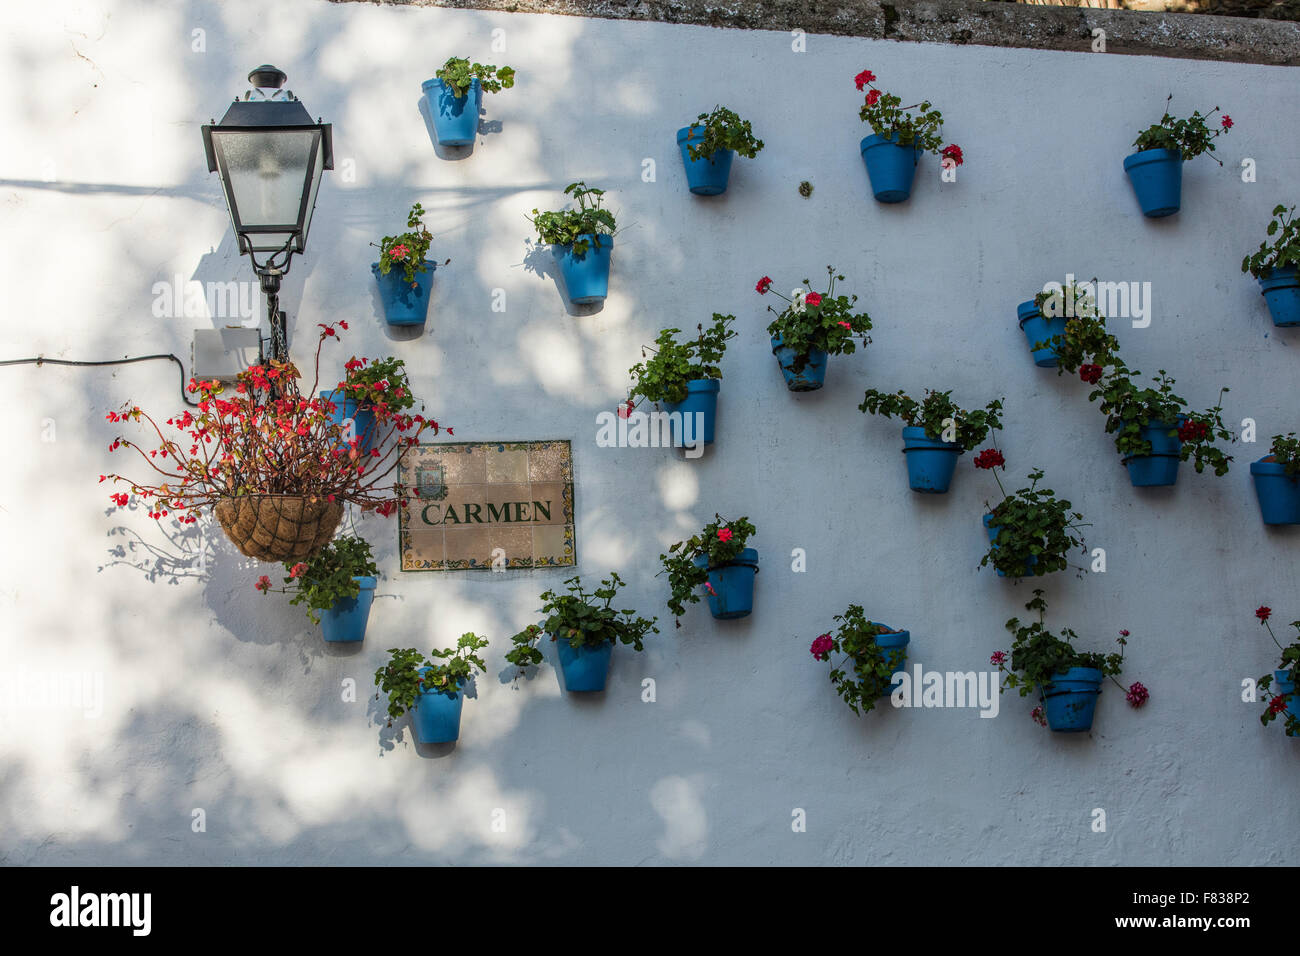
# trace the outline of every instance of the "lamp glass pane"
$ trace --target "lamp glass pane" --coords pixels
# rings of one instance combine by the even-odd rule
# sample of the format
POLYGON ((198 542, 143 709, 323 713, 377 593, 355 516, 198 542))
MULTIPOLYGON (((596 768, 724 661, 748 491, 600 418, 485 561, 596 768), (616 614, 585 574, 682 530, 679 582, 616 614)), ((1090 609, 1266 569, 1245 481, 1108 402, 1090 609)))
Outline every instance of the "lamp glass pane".
POLYGON ((280 231, 297 232, 302 204, 311 159, 313 143, 320 137, 316 130, 212 131, 223 180, 228 180, 232 214, 240 230, 278 227, 280 231))

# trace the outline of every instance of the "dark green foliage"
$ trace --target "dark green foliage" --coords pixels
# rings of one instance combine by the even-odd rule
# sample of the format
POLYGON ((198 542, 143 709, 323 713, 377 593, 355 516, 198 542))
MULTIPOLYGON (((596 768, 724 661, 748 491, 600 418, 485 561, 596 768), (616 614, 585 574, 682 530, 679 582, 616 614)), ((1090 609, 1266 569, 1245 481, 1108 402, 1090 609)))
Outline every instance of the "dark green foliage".
POLYGON ((906 657, 906 647, 882 648, 876 641, 877 635, 897 633, 897 629, 884 624, 867 621, 861 605, 851 604, 843 614, 833 617, 841 625, 834 634, 822 635, 831 637, 831 650, 821 659, 828 660, 830 653, 846 655, 833 669, 829 676, 839 694, 856 715, 871 711, 881 697, 889 691, 894 670, 906 657))
POLYGON ((455 647, 432 650, 427 660, 416 648, 389 649, 390 661, 375 671, 374 680, 380 691, 388 696, 389 724, 410 710, 422 693, 437 692, 453 697, 458 694, 471 677, 474 669, 484 673, 486 665, 477 652, 489 645, 487 640, 469 632, 461 636, 455 647))
POLYGON ((925 390, 925 397, 919 402, 900 391, 890 394, 871 389, 866 391, 864 401, 858 406, 860 411, 903 419, 908 426, 924 427, 927 438, 959 444, 967 451, 972 451, 985 440, 990 430, 1001 428, 1000 414, 1002 407, 1001 399, 992 401, 983 409, 967 413, 950 400, 950 391, 925 390))
POLYGON ((378 572, 368 542, 356 536, 346 535, 335 539, 306 561, 295 564, 285 563, 284 567, 289 576, 284 579, 285 586, 294 585, 290 604, 306 604, 308 617, 315 623, 319 623, 318 611, 330 609, 339 600, 358 597, 361 589, 352 577, 377 576, 378 572))
POLYGON ((1071 502, 1057 498, 1051 489, 1038 489, 1037 484, 1045 474, 1037 469, 1029 474, 1031 485, 1007 496, 991 510, 993 517, 991 524, 999 529, 997 537, 981 560, 980 566, 990 565, 1011 577, 1039 576, 1068 568, 1067 554, 1070 550, 1083 547, 1083 541, 1076 535, 1083 514, 1070 511, 1071 502), (1029 560, 1031 556, 1037 559, 1031 567, 1029 560))
POLYGON ((569 184, 564 191, 565 195, 571 196, 578 207, 557 211, 540 212, 535 207, 532 220, 542 243, 571 246, 574 254, 584 255, 592 243, 582 236, 593 235, 598 249, 603 235, 612 235, 616 229, 615 217, 612 212, 602 207, 604 190, 587 187, 580 181, 569 184))
POLYGON ((602 579, 602 586, 589 594, 583 590, 579 575, 565 581, 569 593, 561 594, 548 590, 542 593, 542 612, 548 616, 541 626, 532 624, 512 637, 515 648, 506 654, 506 659, 520 668, 541 663, 544 657, 536 645, 543 634, 548 634, 552 641, 564 639, 573 647, 595 647, 614 641, 633 646, 636 651, 643 651, 643 640, 650 633, 658 633, 657 618, 646 619, 637 616, 635 610, 614 610, 610 604, 624 583, 616 572, 610 572, 609 578, 602 579))
POLYGON ((693 160, 709 158, 719 151, 729 149, 744 157, 753 159, 765 144, 753 136, 750 121, 742 120, 734 111, 717 105, 712 112, 699 114, 697 122, 692 124, 690 138, 687 143, 689 156, 693 160), (698 131, 702 131, 702 138, 697 139, 698 131))
POLYGON ((629 373, 635 381, 629 395, 629 402, 639 395, 652 402, 681 402, 688 396, 688 383, 693 380, 722 379, 722 373, 718 364, 724 355, 727 341, 738 334, 729 326, 736 317, 714 313, 712 325, 706 330, 702 323, 697 326, 697 339, 679 343, 674 338, 682 330, 675 328, 660 330, 653 356, 631 368, 629 373))
POLYGON ((729 522, 715 513, 715 520, 689 539, 671 546, 667 554, 659 555, 663 567, 659 574, 667 573, 669 577, 670 596, 667 605, 677 619, 685 613, 684 602, 697 603, 700 599, 698 589, 707 582, 707 568, 721 566, 735 559, 744 549, 749 538, 757 532, 746 516, 729 522), (707 567, 697 567, 694 559, 699 556, 707 556, 707 567))
POLYGON ((434 75, 449 86, 456 97, 463 97, 468 90, 473 79, 478 79, 482 90, 486 93, 494 93, 513 87, 515 75, 514 68, 472 63, 467 59, 452 57, 434 75))
POLYGON ((1272 211, 1273 219, 1267 228, 1267 236, 1274 237, 1272 242, 1262 242, 1257 252, 1244 258, 1241 267, 1242 272, 1248 272, 1258 279, 1273 269, 1300 268, 1300 223, 1294 217, 1295 208, 1278 205, 1272 211))

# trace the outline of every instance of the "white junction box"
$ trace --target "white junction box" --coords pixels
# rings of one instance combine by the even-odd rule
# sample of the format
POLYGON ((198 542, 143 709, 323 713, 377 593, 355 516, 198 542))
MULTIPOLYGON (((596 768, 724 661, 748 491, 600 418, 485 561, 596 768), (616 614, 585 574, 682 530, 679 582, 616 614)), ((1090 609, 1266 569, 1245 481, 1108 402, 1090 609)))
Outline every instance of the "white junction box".
POLYGON ((192 375, 195 379, 209 380, 234 381, 238 375, 252 365, 261 363, 262 355, 260 330, 255 328, 228 327, 217 329, 199 329, 194 332, 191 361, 192 375))

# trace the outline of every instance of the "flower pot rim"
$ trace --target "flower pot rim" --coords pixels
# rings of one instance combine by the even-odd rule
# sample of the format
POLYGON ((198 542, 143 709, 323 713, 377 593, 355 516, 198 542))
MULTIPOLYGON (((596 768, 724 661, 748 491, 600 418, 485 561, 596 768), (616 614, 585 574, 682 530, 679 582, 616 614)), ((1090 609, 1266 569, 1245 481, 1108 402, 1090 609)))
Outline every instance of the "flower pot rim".
POLYGON ((1151 149, 1138 150, 1126 157, 1124 161, 1124 169, 1128 170, 1136 166, 1157 162, 1167 162, 1175 159, 1179 161, 1183 159, 1181 151, 1161 148, 1149 148, 1151 149))
MULTIPOLYGON (((600 240, 599 247, 602 248, 613 245, 614 235, 603 233, 587 233, 579 235, 578 240, 584 239, 588 240, 595 249, 597 244, 591 241, 599 234, 600 240)), ((554 250, 567 250, 571 252, 574 243, 553 243, 552 246, 554 250)))
POLYGON ((1289 280, 1295 280, 1300 277, 1300 268, 1293 266, 1283 266, 1281 267, 1271 267, 1262 275, 1256 277, 1258 282, 1262 285, 1266 283, 1275 282, 1281 282, 1285 283, 1289 280))
MULTIPOLYGON (((448 87, 448 84, 440 78, 435 77, 424 81, 421 84, 422 91, 427 93, 431 89, 448 87)), ((465 95, 453 98, 458 99, 463 99, 469 95, 469 93, 476 89, 481 89, 481 84, 479 79, 476 77, 470 79, 470 86, 465 95)))
POLYGON ((363 590, 374 590, 377 586, 377 577, 372 575, 353 575, 352 580, 358 583, 363 590))
MULTIPOLYGON (((887 135, 873 133, 861 140, 860 145, 860 152, 883 145, 892 145, 902 149, 910 148, 896 141, 899 134, 895 131, 887 135)), ((914 139, 911 148, 918 154, 925 152, 924 148, 918 145, 914 139)))
MULTIPOLYGON (((417 279, 427 272, 430 273, 436 271, 437 263, 431 260, 423 259, 421 264, 430 268, 417 271, 417 279)), ((371 264, 370 269, 380 279, 383 275, 379 272, 380 264, 377 260, 371 264)), ((389 276, 393 275, 396 269, 390 269, 389 276)))
POLYGON ((932 439, 926 434, 924 426, 909 426, 902 427, 902 437, 905 442, 924 442, 928 444, 917 444, 910 448, 906 447, 902 449, 904 453, 915 450, 930 451, 955 451, 959 454, 963 454, 965 450, 959 442, 947 442, 940 439, 932 439))
POLYGON ((721 378, 706 378, 704 379, 694 379, 688 380, 687 385, 688 392, 699 392, 720 391, 721 378))
MULTIPOLYGON (((884 646, 904 646, 910 643, 910 631, 906 629, 900 629, 874 635, 873 639, 879 646, 881 643, 881 639, 890 639, 893 642, 884 646)), ((869 625, 874 624, 882 626, 888 626, 878 622, 867 621, 869 625)))
POLYGON ((714 570, 729 567, 750 567, 757 573, 760 569, 758 565, 758 552, 755 548, 745 547, 735 558, 721 564, 708 563, 707 555, 697 554, 693 559, 697 567, 705 567, 699 563, 702 559, 707 565, 707 570, 714 570))

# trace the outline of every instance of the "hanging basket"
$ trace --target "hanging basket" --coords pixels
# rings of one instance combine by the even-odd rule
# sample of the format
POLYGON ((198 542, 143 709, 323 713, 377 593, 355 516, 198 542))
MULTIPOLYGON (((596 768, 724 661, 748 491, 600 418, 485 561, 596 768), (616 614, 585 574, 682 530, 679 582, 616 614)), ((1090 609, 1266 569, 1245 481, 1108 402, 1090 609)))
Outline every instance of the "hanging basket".
POLYGON ((329 543, 341 521, 343 513, 343 503, 308 499, 298 496, 271 495, 267 496, 245 496, 221 499, 214 507, 216 518, 231 541, 243 555, 267 562, 301 561, 310 557, 329 543))

